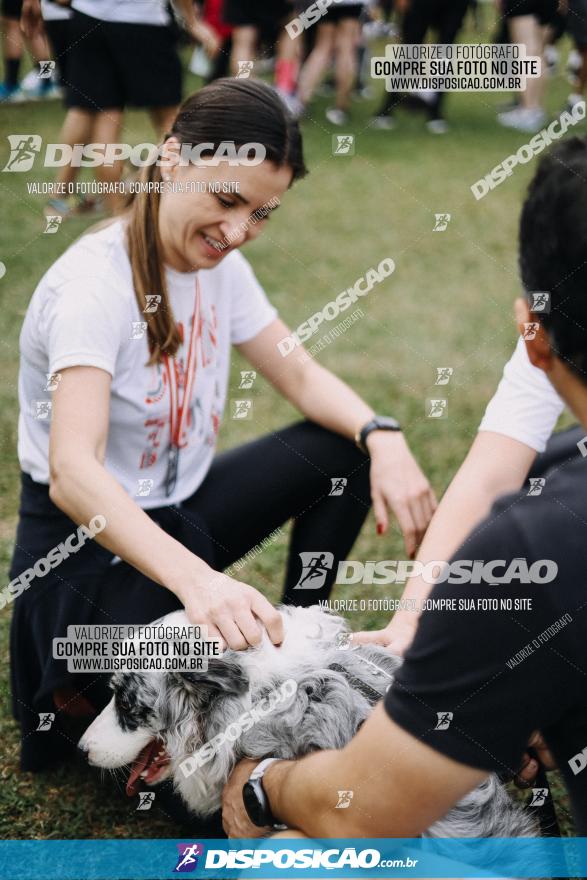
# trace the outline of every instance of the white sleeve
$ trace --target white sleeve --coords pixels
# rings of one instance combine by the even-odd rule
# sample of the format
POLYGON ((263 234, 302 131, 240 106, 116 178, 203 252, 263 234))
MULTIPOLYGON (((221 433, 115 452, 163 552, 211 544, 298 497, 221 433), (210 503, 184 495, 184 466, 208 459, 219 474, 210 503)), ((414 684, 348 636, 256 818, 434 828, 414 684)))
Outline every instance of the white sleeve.
POLYGON ((43 310, 42 319, 46 333, 49 365, 49 372, 54 373, 71 366, 94 366, 105 370, 114 376, 115 362, 125 334, 130 339, 131 327, 131 314, 123 293, 101 278, 91 276, 69 281, 56 289, 43 310))
POLYGON ((513 354, 504 369, 503 375, 496 392, 487 407, 479 431, 492 431, 509 437, 523 443, 538 452, 543 452, 565 404, 547 378, 544 372, 531 364, 522 338, 520 338, 513 354))
POLYGON ((270 303, 263 289, 257 280, 249 263, 240 253, 235 252, 230 256, 233 262, 230 280, 231 294, 230 336, 232 344, 240 344, 252 339, 277 317, 277 311, 270 303))

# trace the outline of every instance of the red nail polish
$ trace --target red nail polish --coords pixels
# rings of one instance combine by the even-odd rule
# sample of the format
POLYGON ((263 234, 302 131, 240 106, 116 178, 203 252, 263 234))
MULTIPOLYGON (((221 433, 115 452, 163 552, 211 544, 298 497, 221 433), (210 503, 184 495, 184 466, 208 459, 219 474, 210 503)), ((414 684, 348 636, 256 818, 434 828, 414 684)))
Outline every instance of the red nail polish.
POLYGON ((384 528, 383 524, 379 523, 377 525, 377 533, 378 535, 382 535, 384 532, 384 528))

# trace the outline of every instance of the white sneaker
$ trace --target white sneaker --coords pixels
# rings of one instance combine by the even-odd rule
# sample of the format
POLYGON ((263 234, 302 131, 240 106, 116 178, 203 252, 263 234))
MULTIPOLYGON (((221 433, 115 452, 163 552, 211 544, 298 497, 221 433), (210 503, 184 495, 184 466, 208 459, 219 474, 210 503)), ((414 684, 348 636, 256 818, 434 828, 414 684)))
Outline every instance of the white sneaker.
POLYGON ((435 119, 431 119, 426 122, 426 126, 429 132, 437 135, 441 135, 447 133, 449 129, 448 124, 445 119, 441 118, 437 118, 435 119))
POLYGON ((337 126, 341 126, 347 124, 348 120, 348 114, 344 111, 337 108, 331 108, 326 111, 326 117, 328 121, 332 124, 337 126))
POLYGON ((497 119, 502 126, 527 133, 537 133, 544 125, 547 118, 546 113, 540 109, 531 109, 519 107, 515 109, 498 114, 497 119))
POLYGON ((369 127, 374 129, 381 130, 393 130, 395 127, 395 121, 393 117, 386 115, 380 115, 372 118, 369 123, 369 127))

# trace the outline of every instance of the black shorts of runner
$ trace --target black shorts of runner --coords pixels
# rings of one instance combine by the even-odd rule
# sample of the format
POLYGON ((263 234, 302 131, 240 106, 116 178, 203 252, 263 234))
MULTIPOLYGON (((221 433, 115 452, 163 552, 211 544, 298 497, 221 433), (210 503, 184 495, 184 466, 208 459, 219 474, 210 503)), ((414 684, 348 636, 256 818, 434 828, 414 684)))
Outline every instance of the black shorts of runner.
POLYGON ((227 24, 238 27, 253 26, 264 32, 268 32, 286 21, 288 16, 293 16, 294 8, 291 0, 224 0, 223 13, 223 19, 227 24))
POLYGON ((321 23, 330 24, 336 24, 342 20, 351 18, 356 19, 360 18, 365 8, 365 4, 361 3, 356 4, 334 5, 329 8, 325 16, 321 19, 321 23))
POLYGON ((55 61, 58 74, 58 80, 59 84, 65 87, 69 80, 68 62, 70 46, 71 42, 70 37, 70 19, 56 19, 43 22, 48 37, 51 49, 51 56, 55 61))
POLYGON ((503 7, 504 16, 508 18, 532 15, 537 18, 541 25, 546 25, 552 23, 556 18, 558 7, 558 0, 505 0, 503 7))
POLYGON ((65 106, 92 110, 97 112, 108 109, 122 109, 128 106, 143 108, 169 107, 179 104, 181 99, 182 72, 173 31, 165 26, 103 21, 74 11, 69 26, 71 48, 68 57, 68 85, 65 106))
POLYGON ((22 9, 22 0, 2 0, 0 6, 2 17, 9 19, 13 19, 20 20, 22 9))

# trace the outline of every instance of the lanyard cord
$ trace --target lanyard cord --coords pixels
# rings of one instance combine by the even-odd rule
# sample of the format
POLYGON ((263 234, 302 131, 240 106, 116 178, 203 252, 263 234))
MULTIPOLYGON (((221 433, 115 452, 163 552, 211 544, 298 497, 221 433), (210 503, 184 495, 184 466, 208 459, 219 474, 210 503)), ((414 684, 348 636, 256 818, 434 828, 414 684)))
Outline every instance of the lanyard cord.
POLYGON ((169 391, 170 425, 170 445, 179 449, 182 445, 182 438, 186 425, 190 401, 196 373, 197 345, 198 328, 200 320, 201 295, 199 279, 196 275, 196 290, 186 367, 184 375, 184 386, 182 399, 180 399, 175 359, 164 354, 163 359, 167 377, 169 391))

